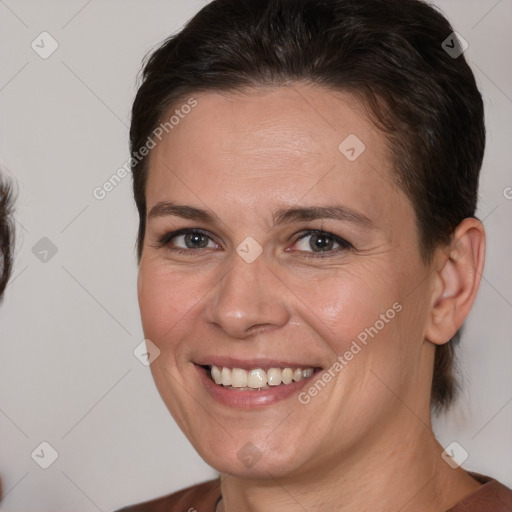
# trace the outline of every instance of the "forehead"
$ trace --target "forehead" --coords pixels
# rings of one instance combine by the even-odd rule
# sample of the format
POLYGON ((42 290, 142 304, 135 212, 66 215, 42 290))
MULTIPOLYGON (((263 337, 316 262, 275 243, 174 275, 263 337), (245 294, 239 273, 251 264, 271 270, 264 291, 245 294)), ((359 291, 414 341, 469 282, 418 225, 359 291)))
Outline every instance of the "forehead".
MULTIPOLYGON (((318 86, 296 85, 229 93, 205 92, 193 95, 197 103, 169 132, 151 153, 146 194, 149 209, 155 203, 176 198, 192 201, 216 202, 216 206, 238 205, 250 212, 268 206, 310 201, 317 203, 323 198, 336 199, 377 219, 388 214, 391 202, 404 202, 404 197, 394 184, 390 154, 387 140, 365 115, 360 101, 352 94, 335 92, 318 86)), ((173 112, 180 109, 180 103, 173 106, 173 112)))
MULTIPOLYGON (((294 165, 302 158, 324 158, 337 148, 343 137, 351 133, 365 139, 366 144, 372 146, 374 151, 384 149, 385 142, 381 134, 366 117, 361 103, 355 96, 311 85, 296 84, 292 86, 252 89, 233 92, 204 92, 194 95, 197 105, 188 114, 173 118, 179 123, 169 132, 168 149, 184 144, 190 147, 192 141, 201 141, 203 149, 208 149, 208 143, 215 147, 215 155, 229 155, 233 158, 239 156, 245 160, 249 155, 251 164, 257 164, 260 158, 265 164, 268 153, 294 159, 294 165)), ((177 104, 171 110, 178 111, 185 106, 186 100, 177 104)))

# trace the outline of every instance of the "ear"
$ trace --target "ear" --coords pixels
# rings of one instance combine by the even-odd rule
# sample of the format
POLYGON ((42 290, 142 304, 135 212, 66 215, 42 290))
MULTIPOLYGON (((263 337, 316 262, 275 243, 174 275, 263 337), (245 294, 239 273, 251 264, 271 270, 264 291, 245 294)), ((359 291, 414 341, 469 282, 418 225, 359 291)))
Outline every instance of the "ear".
POLYGON ((451 244, 447 247, 442 249, 436 260, 435 272, 431 306, 425 337, 434 344, 440 345, 449 341, 461 326, 469 313, 475 299, 480 283, 485 261, 485 231, 483 225, 479 220, 472 218, 466 218, 457 227, 453 234, 451 244))

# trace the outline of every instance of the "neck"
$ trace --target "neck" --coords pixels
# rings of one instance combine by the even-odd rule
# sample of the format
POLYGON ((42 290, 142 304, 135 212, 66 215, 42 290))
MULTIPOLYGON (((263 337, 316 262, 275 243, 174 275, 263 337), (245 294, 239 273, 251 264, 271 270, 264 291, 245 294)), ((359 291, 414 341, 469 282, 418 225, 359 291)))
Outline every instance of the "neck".
POLYGON ((441 458, 442 448, 435 439, 430 426, 412 418, 410 412, 405 412, 409 417, 405 427, 396 428, 396 423, 386 436, 381 431, 376 439, 371 440, 366 438, 363 446, 351 450, 342 456, 338 454, 335 459, 300 475, 270 475, 265 479, 252 480, 231 475, 221 474, 221 490, 223 498, 218 508, 219 512, 232 512, 243 510, 250 512, 266 512, 279 508, 280 512, 303 510, 314 512, 329 510, 350 511, 398 510, 405 512, 421 511, 426 512, 444 512, 478 488, 481 485, 460 468, 454 470, 441 458))

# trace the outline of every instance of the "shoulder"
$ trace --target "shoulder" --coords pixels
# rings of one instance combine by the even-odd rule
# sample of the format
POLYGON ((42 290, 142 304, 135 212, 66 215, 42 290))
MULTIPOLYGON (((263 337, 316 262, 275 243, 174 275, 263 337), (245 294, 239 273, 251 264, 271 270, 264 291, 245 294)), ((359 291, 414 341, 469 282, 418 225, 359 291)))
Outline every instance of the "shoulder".
POLYGON ((493 478, 476 473, 470 473, 470 475, 482 484, 481 487, 446 512, 508 512, 512 510, 512 490, 493 478))
POLYGON ((213 512, 217 501, 220 497, 220 479, 219 478, 192 486, 162 497, 120 509, 116 512, 171 512, 175 511, 184 512, 213 512))

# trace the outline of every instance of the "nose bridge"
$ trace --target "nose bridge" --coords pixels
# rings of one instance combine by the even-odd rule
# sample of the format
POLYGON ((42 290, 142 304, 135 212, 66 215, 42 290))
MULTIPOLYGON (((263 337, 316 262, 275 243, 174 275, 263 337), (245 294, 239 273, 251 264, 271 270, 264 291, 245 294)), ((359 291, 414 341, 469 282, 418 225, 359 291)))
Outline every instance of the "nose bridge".
MULTIPOLYGON (((243 255, 234 254, 230 262, 230 267, 215 289, 211 303, 209 316, 210 321, 218 325, 231 337, 244 338, 248 336, 253 332, 255 327, 278 327, 286 324, 290 316, 280 281, 273 272, 262 254, 251 262, 245 260, 243 255)), ((239 250, 246 248, 241 243, 239 250)))

